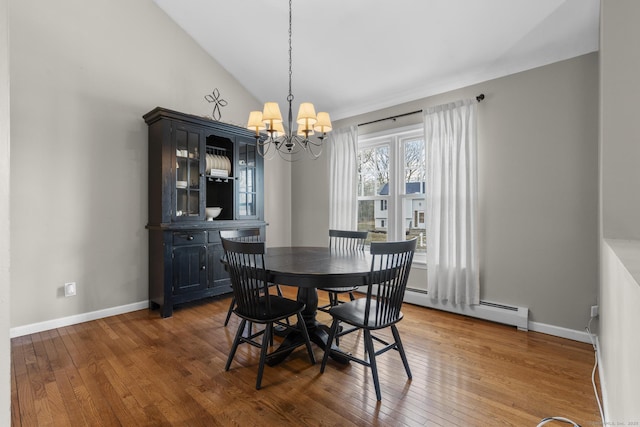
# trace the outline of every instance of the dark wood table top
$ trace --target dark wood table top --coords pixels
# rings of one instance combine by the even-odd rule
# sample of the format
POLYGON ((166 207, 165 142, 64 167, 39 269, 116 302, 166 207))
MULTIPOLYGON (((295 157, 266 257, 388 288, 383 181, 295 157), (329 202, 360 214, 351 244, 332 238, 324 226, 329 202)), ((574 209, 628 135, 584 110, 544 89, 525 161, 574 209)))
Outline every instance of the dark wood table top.
POLYGON ((273 283, 302 287, 314 288, 319 287, 338 287, 367 285, 368 277, 371 266, 371 256, 368 251, 360 252, 332 252, 326 247, 268 247, 264 256, 266 267, 269 273, 270 279, 273 283))

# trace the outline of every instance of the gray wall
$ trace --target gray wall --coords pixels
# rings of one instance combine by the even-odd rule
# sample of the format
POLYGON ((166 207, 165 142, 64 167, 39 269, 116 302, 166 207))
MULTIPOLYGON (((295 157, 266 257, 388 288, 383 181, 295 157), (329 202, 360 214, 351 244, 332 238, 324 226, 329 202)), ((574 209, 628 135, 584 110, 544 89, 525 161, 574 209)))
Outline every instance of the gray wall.
POLYGON ((640 30, 631 24, 640 16, 640 2, 628 0, 623 0, 618 2, 606 1, 602 4, 601 50, 602 100, 601 121, 603 139, 602 150, 602 175, 603 233, 605 238, 640 239, 640 199, 638 191, 640 180, 640 168, 637 163, 640 158, 640 139, 638 131, 638 102, 640 98, 640 87, 637 83, 640 59, 636 49, 628 51, 631 41, 636 42, 640 36, 640 30))
POLYGON ((613 424, 624 425, 640 422, 640 390, 640 366, 637 361, 640 348, 638 333, 640 326, 640 199, 638 188, 640 181, 640 170, 638 166, 640 154, 637 120, 640 86, 637 79, 640 74, 640 56, 637 49, 631 48, 640 37, 640 28, 637 24, 640 17, 640 3, 635 0, 604 0, 601 5, 601 53, 600 58, 601 118, 601 193, 602 277, 600 287, 600 315, 599 334, 600 374, 607 420, 613 424))
MULTIPOLYGON (((338 121, 334 125, 338 128, 420 109, 484 93, 487 97, 479 106, 478 122, 479 154, 479 188, 481 271, 481 299, 530 308, 530 321, 582 331, 589 318, 590 306, 597 302, 598 256, 598 54, 593 53, 372 113, 338 121)), ((316 161, 294 164, 292 171, 292 198, 294 202, 292 224, 292 241, 296 244, 325 244, 328 221, 328 155, 316 161)), ((377 131, 385 127, 406 125, 420 120, 420 116, 412 116, 395 121, 360 127, 361 134, 377 131)), ((424 270, 414 269, 412 273, 413 287, 419 287, 426 277, 424 270)))
MULTIPOLYGON (((147 221, 147 127, 141 116, 157 105, 198 115, 211 115, 212 107, 203 97, 217 87, 228 104, 222 111, 222 121, 238 124, 245 123, 249 111, 261 106, 240 84, 209 56, 150 0, 95 0, 90 2, 22 0, 10 3, 11 141, 11 326, 18 327, 143 301, 148 299, 147 233, 144 227, 147 221), (69 281, 78 282, 77 297, 62 297, 62 285, 69 281)), ((288 244, 290 237, 289 216, 279 214, 290 210, 290 191, 287 187, 273 191, 271 181, 282 182, 290 173, 278 163, 266 162, 267 213, 273 244, 288 244)))
POLYGON ((10 380, 10 347, 9 332, 10 318, 9 314, 10 306, 10 259, 9 204, 9 191, 10 169, 9 158, 10 136, 10 114, 9 107, 10 103, 9 88, 9 55, 8 0, 0 0, 0 425, 10 425, 10 397, 11 393, 10 380))

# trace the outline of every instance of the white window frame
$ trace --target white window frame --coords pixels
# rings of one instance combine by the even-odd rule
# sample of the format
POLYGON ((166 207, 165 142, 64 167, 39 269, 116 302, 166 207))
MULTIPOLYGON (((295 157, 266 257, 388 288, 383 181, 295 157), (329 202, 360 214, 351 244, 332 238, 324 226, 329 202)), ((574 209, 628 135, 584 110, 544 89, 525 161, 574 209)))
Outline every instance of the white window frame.
MULTIPOLYGON (((424 199, 426 209, 426 197, 425 193, 407 194, 404 173, 404 154, 403 149, 405 140, 424 139, 424 129, 422 124, 417 124, 358 136, 358 151, 383 146, 388 146, 390 159, 389 164, 389 195, 383 196, 378 194, 371 196, 361 196, 358 191, 357 197, 358 201, 374 200, 374 204, 382 203, 378 200, 387 200, 387 218, 386 222, 387 236, 388 241, 405 239, 405 223, 406 213, 402 211, 407 205, 407 200, 418 199, 424 199), (401 218, 400 222, 396 218, 401 218)), ((418 252, 414 256, 414 263, 421 264, 426 264, 426 251, 418 252)), ((426 240, 426 227, 422 238, 426 240)), ((427 220, 425 211, 425 224, 427 220)))

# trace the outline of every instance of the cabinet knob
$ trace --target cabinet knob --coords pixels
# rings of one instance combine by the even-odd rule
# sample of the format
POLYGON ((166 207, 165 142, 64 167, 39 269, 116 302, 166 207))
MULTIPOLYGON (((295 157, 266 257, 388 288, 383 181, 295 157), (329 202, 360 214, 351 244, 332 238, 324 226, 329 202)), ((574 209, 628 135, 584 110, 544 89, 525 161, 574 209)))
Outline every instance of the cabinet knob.
POLYGON ((194 236, 190 235, 187 237, 187 241, 188 240, 190 241, 194 239, 194 236))
POLYGON ((206 265, 203 265, 201 268, 201 270, 206 270, 206 265))

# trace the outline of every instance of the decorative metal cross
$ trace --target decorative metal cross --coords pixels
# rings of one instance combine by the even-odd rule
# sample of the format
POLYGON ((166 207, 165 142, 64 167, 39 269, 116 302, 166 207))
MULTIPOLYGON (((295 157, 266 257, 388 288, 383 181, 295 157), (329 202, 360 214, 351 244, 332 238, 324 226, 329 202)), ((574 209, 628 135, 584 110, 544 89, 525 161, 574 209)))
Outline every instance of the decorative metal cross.
POLYGON ((212 118, 218 122, 221 118, 221 113, 220 108, 227 106, 227 101, 223 99, 220 99, 220 94, 219 90, 215 88, 210 96, 209 93, 203 97, 210 103, 214 104, 212 115, 212 118))

